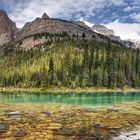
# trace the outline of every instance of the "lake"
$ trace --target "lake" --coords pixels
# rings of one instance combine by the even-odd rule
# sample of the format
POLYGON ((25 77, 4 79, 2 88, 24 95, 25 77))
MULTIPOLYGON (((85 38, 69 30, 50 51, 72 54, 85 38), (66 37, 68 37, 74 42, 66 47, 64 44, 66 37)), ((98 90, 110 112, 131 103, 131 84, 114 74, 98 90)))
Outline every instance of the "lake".
POLYGON ((124 140, 131 136, 131 133, 136 137, 139 137, 139 127, 136 131, 132 129, 134 129, 136 125, 140 125, 140 93, 113 93, 109 92, 103 93, 40 93, 24 93, 20 92, 16 93, 9 93, 1 92, 0 95, 0 139, 17 139, 15 138, 24 139, 32 139, 30 140, 39 139, 74 140, 88 140, 92 139, 107 140, 116 140, 120 139, 124 140), (124 130, 126 131, 125 135, 123 134, 124 130), (132 132, 128 132, 128 130, 133 130, 132 132))
POLYGON ((4 92, 0 93, 0 103, 36 103, 45 104, 50 103, 69 104, 73 105, 92 106, 109 105, 114 103, 131 102, 139 102, 140 100, 140 93, 136 92, 138 93, 132 92, 134 93, 122 93, 124 92, 114 93, 109 92, 103 93, 44 93, 40 94, 36 93, 2 93, 4 92))

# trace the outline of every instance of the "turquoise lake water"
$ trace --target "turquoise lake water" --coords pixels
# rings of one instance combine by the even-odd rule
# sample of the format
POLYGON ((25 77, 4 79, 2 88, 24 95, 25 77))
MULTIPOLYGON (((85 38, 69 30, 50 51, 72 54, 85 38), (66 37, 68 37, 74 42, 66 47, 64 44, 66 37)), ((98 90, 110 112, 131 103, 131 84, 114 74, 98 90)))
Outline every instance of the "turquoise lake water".
POLYGON ((140 100, 140 93, 125 93, 119 92, 121 93, 79 93, 65 93, 67 94, 57 93, 52 94, 46 93, 41 94, 33 93, 14 93, 16 94, 10 93, 0 93, 0 103, 41 103, 56 103, 67 104, 78 105, 91 106, 108 105, 115 103, 130 102, 139 102, 140 100))

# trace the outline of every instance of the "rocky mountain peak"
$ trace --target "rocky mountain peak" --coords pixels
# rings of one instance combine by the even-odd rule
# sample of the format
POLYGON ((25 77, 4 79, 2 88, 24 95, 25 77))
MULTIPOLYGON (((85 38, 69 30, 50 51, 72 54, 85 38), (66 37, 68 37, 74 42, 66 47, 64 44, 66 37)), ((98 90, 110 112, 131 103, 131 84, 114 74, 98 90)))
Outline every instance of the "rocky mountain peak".
POLYGON ((108 37, 110 40, 115 41, 120 43, 124 46, 130 48, 134 48, 138 47, 138 42, 137 44, 132 41, 128 40, 123 40, 119 37, 121 36, 118 36, 114 35, 114 31, 112 29, 108 29, 106 26, 98 24, 97 24, 93 26, 92 29, 94 32, 101 34, 108 37))
POLYGON ((127 40, 133 42, 134 43, 136 48, 140 48, 140 40, 136 39, 130 39, 132 40, 127 40))
POLYGON ((10 19, 5 11, 1 10, 0 11, 0 46, 2 46, 9 45, 15 38, 18 31, 18 30, 15 23, 10 19))
POLYGON ((109 29, 103 25, 95 24, 97 25, 95 25, 92 27, 93 31, 107 36, 114 35, 114 31, 110 29, 109 29))
POLYGON ((7 15, 5 11, 1 10, 0 11, 0 16, 5 15, 7 15))
POLYGON ((76 21, 75 23, 86 28, 91 28, 87 26, 84 21, 76 21))
POLYGON ((49 17, 45 12, 42 16, 43 19, 48 19, 49 17))
MULTIPOLYGON (((8 20, 8 16, 6 12, 2 10, 0 10, 0 22, 7 20, 8 20)), ((10 20, 10 19, 9 18, 9 20, 10 20)))
POLYGON ((87 26, 83 21, 76 21, 77 24, 84 26, 86 25, 87 26))

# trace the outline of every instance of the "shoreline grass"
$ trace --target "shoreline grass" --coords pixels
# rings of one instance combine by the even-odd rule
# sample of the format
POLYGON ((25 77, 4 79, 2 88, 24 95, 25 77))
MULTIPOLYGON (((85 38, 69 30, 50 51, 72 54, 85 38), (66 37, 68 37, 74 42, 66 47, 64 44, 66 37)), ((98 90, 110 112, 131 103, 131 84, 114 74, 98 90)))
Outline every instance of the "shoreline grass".
POLYGON ((57 88, 59 87, 42 88, 23 88, 7 87, 0 87, 0 92, 29 92, 30 94, 30 92, 34 93, 32 92, 39 93, 46 93, 44 92, 51 93, 60 93, 58 92, 64 93, 73 92, 77 93, 90 92, 94 92, 98 93, 98 92, 102 93, 107 92, 127 92, 125 93, 134 92, 140 92, 140 89, 130 88, 122 88, 124 89, 116 88, 102 88, 104 87, 98 88, 92 88, 88 87, 80 88, 81 87, 73 88, 69 88, 63 87, 57 88))

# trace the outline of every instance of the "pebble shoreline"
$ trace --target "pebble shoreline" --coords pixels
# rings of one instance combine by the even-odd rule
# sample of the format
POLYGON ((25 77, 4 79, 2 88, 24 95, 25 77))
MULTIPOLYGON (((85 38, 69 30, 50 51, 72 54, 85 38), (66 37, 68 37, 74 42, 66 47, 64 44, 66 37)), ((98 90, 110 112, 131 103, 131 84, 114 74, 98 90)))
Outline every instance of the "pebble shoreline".
POLYGON ((119 136, 113 138, 113 140, 140 140, 140 128, 138 125, 138 127, 133 130, 132 130, 128 132, 121 132, 119 136))

